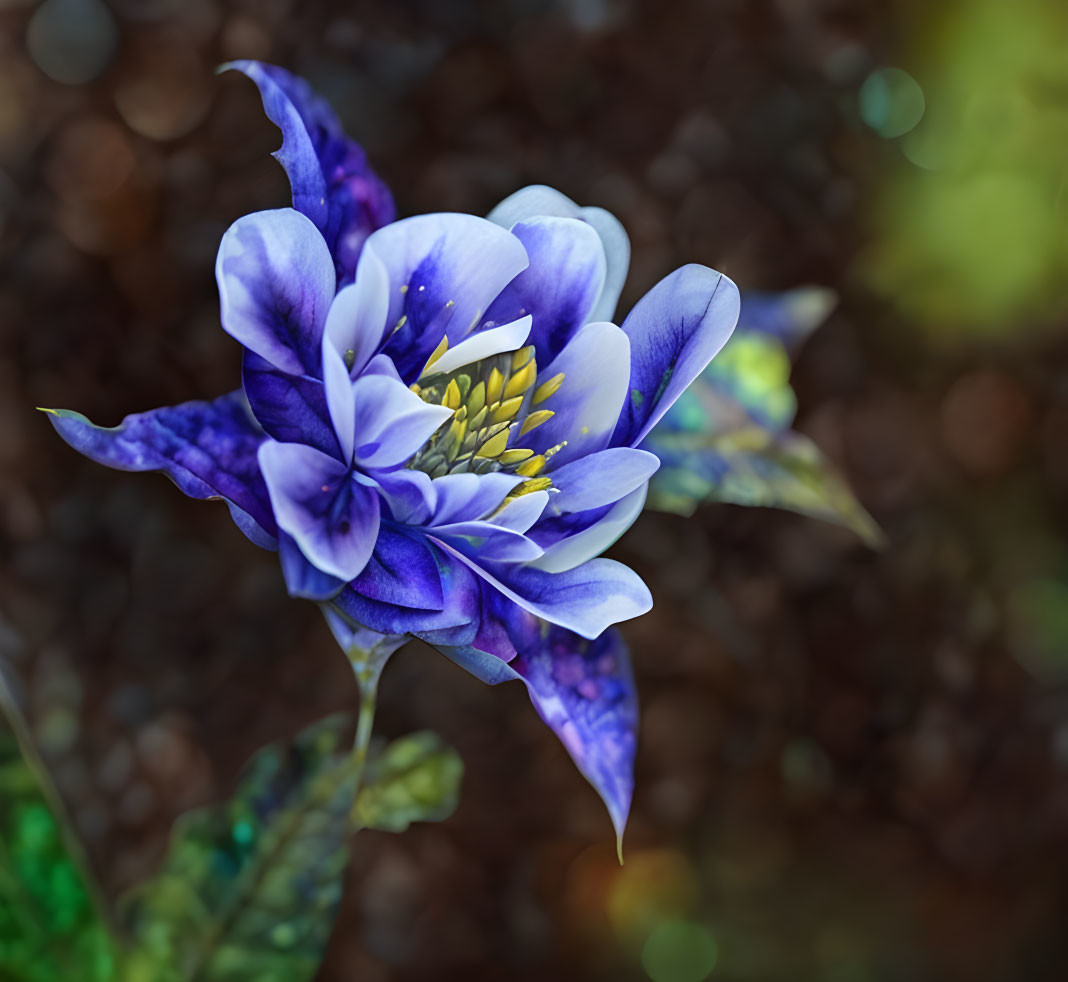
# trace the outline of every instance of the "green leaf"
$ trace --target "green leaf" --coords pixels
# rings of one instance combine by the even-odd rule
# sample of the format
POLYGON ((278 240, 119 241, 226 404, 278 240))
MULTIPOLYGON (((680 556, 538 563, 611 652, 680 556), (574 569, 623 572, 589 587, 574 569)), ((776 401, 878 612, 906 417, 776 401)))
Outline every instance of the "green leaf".
POLYGON ((80 862, 80 850, 63 823, 61 806, 28 740, 27 731, 0 678, 0 978, 14 982, 54 982, 61 979, 107 982, 117 977, 117 963, 110 932, 93 901, 93 886, 80 862))
POLYGON ((717 501, 749 506, 777 507, 846 526, 876 549, 884 544, 883 533, 813 442, 804 435, 791 431, 775 433, 754 425, 718 434, 677 433, 664 436, 656 448, 665 463, 653 478, 648 499, 650 507, 689 516, 700 502, 717 501))
POLYGON ((128 982, 247 982, 296 982, 313 978, 325 950, 341 895, 356 782, 354 759, 341 737, 349 729, 345 718, 329 718, 302 732, 291 746, 272 745, 254 755, 232 799, 223 805, 186 814, 176 823, 167 857, 157 877, 131 892, 124 907, 125 921, 137 945, 129 960, 128 982))
POLYGON ((456 751, 444 744, 436 734, 428 731, 420 731, 392 742, 375 758, 369 762, 365 785, 359 794, 353 812, 353 819, 357 826, 398 833, 405 831, 412 822, 440 821, 449 817, 456 808, 463 771, 463 763, 456 751))

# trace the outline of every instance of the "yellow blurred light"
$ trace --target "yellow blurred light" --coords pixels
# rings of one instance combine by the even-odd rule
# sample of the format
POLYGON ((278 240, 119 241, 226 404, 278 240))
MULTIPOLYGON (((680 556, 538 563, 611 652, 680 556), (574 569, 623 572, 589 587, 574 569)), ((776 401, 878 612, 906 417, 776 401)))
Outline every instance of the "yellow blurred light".
POLYGON ((624 942, 633 942, 644 938, 656 923, 667 917, 683 917, 692 911, 698 899, 698 886, 694 872, 686 856, 677 850, 657 849, 629 854, 609 897, 608 905, 610 919, 617 934, 624 942))
POLYGON ((1068 87, 1068 6, 1058 0, 1021 0, 1009 5, 997 0, 958 0, 944 4, 917 7, 910 56, 923 80, 928 107, 922 123, 901 140, 903 158, 892 164, 871 205, 873 244, 858 260, 861 276, 913 324, 951 334, 981 330, 1013 336, 1029 324, 1051 323, 1068 311, 1068 235, 1068 101, 1061 95, 1068 87))

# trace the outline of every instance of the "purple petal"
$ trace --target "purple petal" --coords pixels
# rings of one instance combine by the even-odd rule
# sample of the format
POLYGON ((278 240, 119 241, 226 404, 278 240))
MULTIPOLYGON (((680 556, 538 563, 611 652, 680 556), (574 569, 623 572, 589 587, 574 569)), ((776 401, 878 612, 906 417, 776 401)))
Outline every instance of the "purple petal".
POLYGON ((322 374, 327 406, 342 461, 347 464, 351 463, 353 458, 356 419, 355 408, 354 384, 340 354, 324 336, 323 343, 322 374))
POLYGON ((433 371, 437 373, 448 373, 462 367, 497 354, 513 352, 524 346, 530 333, 532 317, 524 316, 496 327, 486 327, 446 351, 433 365, 433 371))
POLYGON ((481 519, 500 506, 510 492, 525 479, 521 476, 497 472, 483 475, 467 473, 442 476, 433 481, 436 498, 435 511, 430 525, 442 525, 457 522, 481 519))
POLYGON ((547 513, 559 515, 569 512, 580 512, 613 503, 643 485, 658 469, 661 460, 654 454, 643 450, 619 447, 594 453, 553 470, 552 482, 557 491, 551 497, 547 513))
POLYGON ((348 468, 335 459, 309 446, 268 441, 257 452, 279 527, 293 537, 306 557, 323 572, 347 581, 353 579, 368 563, 379 529, 379 498, 376 491, 353 480, 348 468))
POLYGON ((526 493, 507 502, 498 510, 485 519, 495 525, 523 533, 527 532, 543 514, 550 497, 549 492, 544 490, 526 493))
POLYGON ((531 532, 531 538, 544 547, 544 554, 532 562, 533 566, 551 573, 560 573, 578 566, 600 555, 628 530, 640 514, 644 506, 649 484, 643 483, 610 507, 596 508, 543 522, 531 532))
POLYGON ((510 666, 527 684, 530 697, 541 717, 558 736, 577 766, 605 802, 618 838, 622 838, 632 798, 634 761, 637 744, 638 702, 627 648, 619 632, 611 629, 592 642, 558 627, 549 627, 536 644, 522 649, 510 666))
POLYGON ((319 601, 324 601, 336 596, 345 585, 344 580, 324 572, 308 560, 294 539, 283 531, 279 538, 278 549, 283 575, 288 591, 291 596, 319 601))
POLYGON ((543 555, 541 547, 521 533, 486 521, 470 521, 437 526, 432 529, 434 538, 447 543, 458 551, 479 562, 527 562, 537 559, 543 555))
POLYGON ((527 565, 506 566, 475 562, 448 545, 442 546, 510 600, 536 616, 593 639, 611 625, 639 616, 652 608, 652 599, 647 587, 633 571, 618 562, 600 558, 561 573, 547 573, 527 565))
POLYGON ((738 318, 740 303, 737 287, 730 279, 715 271, 699 265, 687 265, 662 280, 640 300, 621 325, 631 341, 631 367, 628 397, 611 441, 613 446, 636 446, 686 388, 703 370, 730 337, 738 318))
POLYGON ((521 189, 503 201, 490 212, 488 219, 507 228, 512 228, 516 223, 543 216, 581 219, 591 225, 600 237, 606 260, 606 274, 603 288, 597 302, 586 319, 590 321, 613 321, 617 303, 625 281, 629 265, 630 251, 629 239, 621 223, 608 211, 595 207, 581 207, 558 191, 542 185, 535 185, 521 189))
POLYGON ((351 655, 370 656, 370 660, 381 665, 394 652, 407 642, 408 638, 403 635, 383 635, 352 623, 333 606, 329 604, 322 604, 321 609, 334 638, 345 653, 351 655))
POLYGON ((79 413, 63 410, 46 410, 58 434, 72 447, 97 462, 113 468, 130 471, 163 471, 189 496, 200 499, 222 497, 247 516, 237 523, 248 536, 261 544, 276 536, 277 530, 266 487, 257 460, 257 450, 266 438, 249 411, 243 393, 239 390, 209 402, 192 402, 128 416, 115 428, 97 427, 79 413))
POLYGON ((238 219, 223 236, 216 262, 216 275, 220 294, 222 327, 240 343, 281 370, 295 375, 308 374, 318 378, 321 364, 321 340, 326 316, 334 295, 335 275, 329 253, 318 231, 307 218, 290 208, 260 212, 238 219))
POLYGON ((245 73, 259 88, 267 116, 282 130, 283 146, 275 154, 290 179, 294 208, 307 216, 320 229, 336 264, 338 282, 351 282, 364 241, 375 230, 395 220, 395 206, 388 189, 370 167, 361 146, 347 138, 334 112, 303 80, 278 67, 250 61, 237 61, 225 66, 245 73))
POLYGON ((388 507, 392 519, 400 523, 413 526, 424 526, 430 519, 435 509, 437 497, 431 478, 424 472, 405 468, 392 471, 375 473, 375 481, 388 507))
POLYGON ((562 372, 564 379, 559 389, 535 408, 554 411, 554 416, 524 437, 522 445, 540 453, 562 443, 567 444, 552 456, 552 469, 607 447, 626 397, 628 376, 630 372, 628 339, 620 328, 608 323, 591 323, 582 327, 553 361, 539 372, 538 384, 562 372))
POLYGON ((443 610, 445 605, 441 579, 432 549, 423 536, 383 524, 370 560, 365 568, 352 582, 352 588, 366 598, 397 606, 427 610, 443 610))
POLYGON ((384 349, 407 382, 414 381, 446 332, 451 344, 458 344, 478 325, 489 306, 506 285, 527 266, 527 256, 520 241, 504 229, 476 216, 456 214, 431 214, 401 220, 375 232, 368 242, 389 270, 390 304, 386 330, 393 331, 384 349))
POLYGON ((580 327, 588 321, 595 302, 602 292, 605 278, 605 254, 599 237, 590 224, 573 218, 541 217, 520 222, 512 228, 512 233, 523 243, 530 261, 529 267, 514 279, 490 308, 486 318, 499 324, 530 314, 533 320, 529 343, 534 344, 539 364, 547 364, 557 355, 580 327))
POLYGON ((405 607, 377 600, 363 594, 351 583, 331 602, 350 620, 383 634, 409 634, 430 640, 447 638, 456 644, 469 644, 476 636, 481 607, 481 587, 478 579, 470 570, 437 547, 430 546, 438 570, 444 607, 438 610, 405 607))
POLYGON ((402 464, 424 445, 430 437, 453 414, 449 408, 427 404, 403 384, 385 376, 365 375, 351 385, 355 412, 355 460, 364 469, 388 469, 402 464))
POLYGON ((324 336, 342 358, 351 351, 351 361, 347 362, 350 376, 357 378, 381 344, 384 335, 389 304, 389 282, 387 270, 372 248, 365 248, 362 252, 354 283, 343 288, 334 299, 326 318, 324 336))
POLYGON ((458 647, 439 644, 439 651, 489 685, 517 679, 524 681, 536 710, 561 740, 579 769, 604 801, 618 837, 622 837, 633 794, 633 769, 637 742, 638 702, 627 648, 619 633, 612 628, 592 642, 560 627, 539 622, 528 616, 513 617, 510 626, 519 652, 508 661, 474 645, 458 647))
POLYGON ((309 444, 333 456, 340 456, 340 449, 327 406, 323 384, 315 379, 280 371, 263 359, 249 351, 244 351, 242 363, 242 377, 243 387, 254 416, 268 435, 281 442, 309 444))

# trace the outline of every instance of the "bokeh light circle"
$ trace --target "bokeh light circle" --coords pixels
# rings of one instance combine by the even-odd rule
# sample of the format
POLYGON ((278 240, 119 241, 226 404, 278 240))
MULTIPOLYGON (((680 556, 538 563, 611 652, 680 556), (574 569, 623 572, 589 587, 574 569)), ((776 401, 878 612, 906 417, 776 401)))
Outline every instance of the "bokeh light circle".
POLYGON ((47 0, 34 13, 27 27, 26 42, 30 57, 40 70, 55 81, 70 85, 85 84, 100 75, 108 66, 118 44, 118 29, 113 15, 100 0, 47 0))
POLYGON ((859 112, 865 123, 881 136, 888 139, 901 136, 912 130, 923 117, 926 106, 923 90, 913 77, 900 68, 884 68, 871 73, 861 86, 858 97, 859 112))

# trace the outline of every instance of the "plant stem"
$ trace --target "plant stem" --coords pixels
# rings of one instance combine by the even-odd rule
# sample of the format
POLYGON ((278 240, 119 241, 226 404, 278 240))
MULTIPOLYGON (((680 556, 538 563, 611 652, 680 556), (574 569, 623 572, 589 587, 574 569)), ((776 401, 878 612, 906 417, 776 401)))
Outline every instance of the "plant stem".
POLYGON ((358 795, 362 781, 373 724, 376 706, 378 684, 381 672, 381 666, 367 666, 357 673, 360 695, 360 708, 353 748, 352 760, 355 774, 355 790, 358 795))

